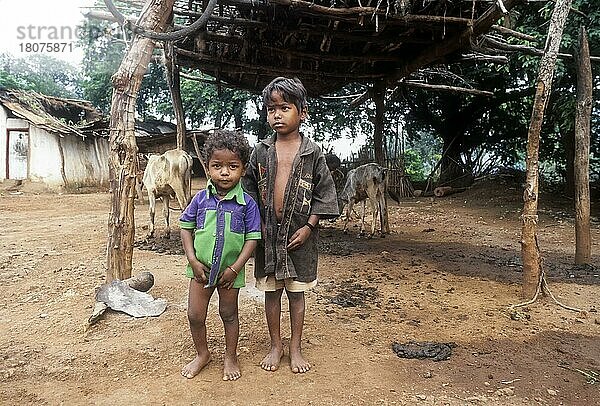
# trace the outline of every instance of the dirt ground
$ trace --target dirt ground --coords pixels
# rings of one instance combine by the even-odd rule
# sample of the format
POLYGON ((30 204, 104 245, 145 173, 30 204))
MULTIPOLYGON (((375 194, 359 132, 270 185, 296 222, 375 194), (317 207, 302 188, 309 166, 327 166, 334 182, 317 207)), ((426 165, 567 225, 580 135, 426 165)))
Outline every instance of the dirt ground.
MULTIPOLYGON (((307 295, 306 323, 303 338, 304 354, 314 367, 304 375, 291 373, 287 353, 278 372, 265 372, 258 366, 269 345, 261 294, 253 286, 250 269, 240 300, 241 336, 238 349, 243 377, 234 383, 221 381, 224 339, 214 296, 207 321, 213 362, 192 381, 180 376, 181 367, 195 356, 186 318, 187 286, 177 232, 168 240, 141 241, 147 230, 147 204, 138 204, 136 212, 137 242, 134 252, 134 274, 149 270, 156 279, 151 295, 168 300, 167 310, 159 317, 138 319, 110 310, 99 322, 85 329, 95 301, 95 289, 104 282, 109 193, 49 194, 24 186, 19 192, 4 190, 0 193, 0 404, 134 405, 260 405, 283 404, 312 405, 600 405, 600 382, 588 383, 583 372, 600 373, 600 225, 598 221, 598 201, 593 202, 593 266, 574 267, 574 221, 570 202, 541 196, 538 235, 549 286, 559 302, 581 309, 583 313, 562 309, 547 296, 511 315, 506 308, 521 301, 520 233, 521 191, 520 186, 504 178, 481 182, 465 192, 442 198, 407 199, 399 203, 389 200, 391 232, 386 238, 358 239, 355 226, 347 236, 341 232, 342 223, 323 223, 318 286, 307 295), (392 349, 392 343, 421 342, 454 343, 449 360, 399 358, 392 349)), ((289 340, 289 314, 284 311, 283 334, 289 340)))

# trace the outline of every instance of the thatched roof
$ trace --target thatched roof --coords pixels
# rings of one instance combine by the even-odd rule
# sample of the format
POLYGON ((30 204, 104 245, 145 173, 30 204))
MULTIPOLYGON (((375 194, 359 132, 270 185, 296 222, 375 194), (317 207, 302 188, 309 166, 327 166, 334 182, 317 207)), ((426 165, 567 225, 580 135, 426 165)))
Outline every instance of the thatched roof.
POLYGON ((0 88, 0 104, 4 105, 15 117, 26 119, 34 125, 49 132, 61 135, 75 135, 83 137, 90 135, 108 136, 108 122, 96 108, 89 101, 59 98, 45 95, 32 91, 10 90, 0 88))
MULTIPOLYGON (((330 92, 352 82, 371 83, 378 81, 392 83, 427 65, 457 61, 468 51, 477 37, 490 29, 503 14, 503 9, 510 9, 517 0, 471 0, 465 1, 427 0, 308 0, 220 0, 209 20, 206 32, 175 42, 175 56, 177 65, 199 70, 231 85, 253 91, 259 91, 276 76, 297 76, 303 81, 312 96, 330 92)), ((174 10, 176 27, 191 24, 202 12, 203 0, 178 0, 174 10)))

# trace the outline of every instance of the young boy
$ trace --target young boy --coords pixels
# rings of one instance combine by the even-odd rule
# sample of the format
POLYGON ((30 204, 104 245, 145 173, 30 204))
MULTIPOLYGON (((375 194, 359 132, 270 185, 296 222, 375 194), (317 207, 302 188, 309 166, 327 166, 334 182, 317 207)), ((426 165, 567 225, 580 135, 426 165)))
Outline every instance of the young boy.
POLYGON ((295 373, 306 373, 311 366, 303 357, 301 351, 301 340, 305 311, 305 291, 315 286, 317 281, 317 263, 318 223, 320 218, 329 218, 338 216, 338 205, 333 179, 326 165, 325 157, 318 146, 299 132, 300 124, 307 118, 306 90, 298 79, 277 77, 263 91, 263 101, 266 106, 269 126, 275 131, 275 135, 258 143, 252 153, 246 175, 243 180, 245 189, 257 200, 260 208, 264 241, 260 242, 255 254, 255 273, 257 289, 265 291, 265 309, 271 344, 270 351, 261 362, 261 367, 268 371, 277 371, 283 354, 283 346, 280 331, 281 299, 284 288, 289 302, 291 333, 289 348, 290 368, 295 373))
POLYGON ((237 380, 241 375, 237 357, 237 347, 239 332, 238 307, 238 289, 246 285, 244 267, 261 237, 261 226, 259 210, 255 200, 243 191, 239 181, 244 174, 250 153, 249 145, 244 135, 227 131, 215 131, 205 142, 205 160, 209 178, 205 189, 198 192, 180 217, 181 239, 188 262, 186 274, 189 278, 188 318, 192 337, 197 354, 195 358, 181 370, 181 374, 188 379, 196 376, 211 359, 207 344, 206 319, 209 301, 216 288, 219 296, 219 313, 224 325, 226 349, 224 359, 223 380, 237 380))

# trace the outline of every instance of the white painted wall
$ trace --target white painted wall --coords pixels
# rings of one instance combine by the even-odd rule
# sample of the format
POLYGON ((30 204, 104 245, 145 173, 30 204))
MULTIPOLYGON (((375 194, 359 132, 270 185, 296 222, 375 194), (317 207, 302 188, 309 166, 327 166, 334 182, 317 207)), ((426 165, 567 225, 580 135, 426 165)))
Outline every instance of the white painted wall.
MULTIPOLYGON (((6 156, 7 128, 24 128, 29 127, 29 164, 28 179, 33 182, 41 182, 53 189, 64 188, 65 184, 61 170, 61 157, 59 149, 59 135, 50 133, 33 125, 29 126, 29 122, 25 120, 7 118, 8 113, 4 107, 0 105, 0 180, 6 180, 6 156)), ((64 168, 67 181, 67 188, 74 188, 86 186, 108 186, 108 166, 109 144, 108 139, 97 137, 81 137, 73 135, 68 135, 60 138, 64 156, 65 164, 64 168)))
POLYGON ((72 186, 108 186, 108 150, 109 152, 108 140, 96 137, 87 137, 85 138, 70 136, 61 139, 65 161, 65 174, 68 182, 73 184, 72 186))
POLYGON ((29 174, 29 180, 36 182, 41 182, 46 184, 51 187, 63 186, 63 181, 60 168, 61 163, 57 139, 57 135, 51 134, 35 126, 30 126, 30 151, 29 174))
MULTIPOLYGON (((65 163, 64 168, 68 188, 74 188, 86 186, 108 186, 108 162, 109 144, 107 139, 95 137, 82 137, 70 135, 60 138, 65 163)), ((47 132, 34 126, 30 129, 31 149, 30 180, 43 182, 53 188, 65 186, 61 170, 61 157, 59 147, 59 136, 47 132)))

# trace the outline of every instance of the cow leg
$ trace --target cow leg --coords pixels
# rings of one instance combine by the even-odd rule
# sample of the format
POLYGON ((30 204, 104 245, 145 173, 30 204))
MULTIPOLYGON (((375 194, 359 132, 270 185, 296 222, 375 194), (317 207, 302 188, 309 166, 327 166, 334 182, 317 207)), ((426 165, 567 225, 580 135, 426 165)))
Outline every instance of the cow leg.
POLYGON ((368 198, 371 207, 372 215, 371 232, 368 238, 372 238, 374 234, 376 229, 377 219, 379 215, 379 208, 378 210, 379 205, 376 199, 374 198, 368 198))
POLYGON ((352 212, 354 203, 354 199, 350 199, 346 207, 346 217, 343 230, 344 233, 347 233, 348 224, 350 220, 350 216, 352 212))
POLYGON ((143 184, 141 179, 137 177, 136 176, 135 184, 136 198, 138 198, 141 204, 142 203, 144 202, 143 192, 142 191, 143 184))
POLYGON ((175 193, 175 195, 182 212, 187 207, 188 201, 188 197, 186 196, 190 196, 186 193, 187 186, 182 183, 183 184, 177 185, 173 185, 172 187, 175 193))
POLYGON ((385 194, 380 195, 380 214, 381 234, 383 238, 385 235, 390 233, 389 222, 388 214, 387 205, 385 194))
POLYGON ((170 208, 169 210, 170 196, 166 195, 162 197, 163 201, 163 214, 165 221, 165 228, 166 226, 165 232, 163 237, 166 239, 170 239, 170 229, 169 222, 170 208))
POLYGON ((148 191, 149 211, 150 224, 149 225, 148 238, 153 238, 154 236, 155 224, 154 226, 155 219, 156 197, 152 191, 148 191))
POLYGON ((362 209, 361 224, 359 234, 360 236, 364 235, 364 221, 366 213, 366 199, 362 201, 362 209))

